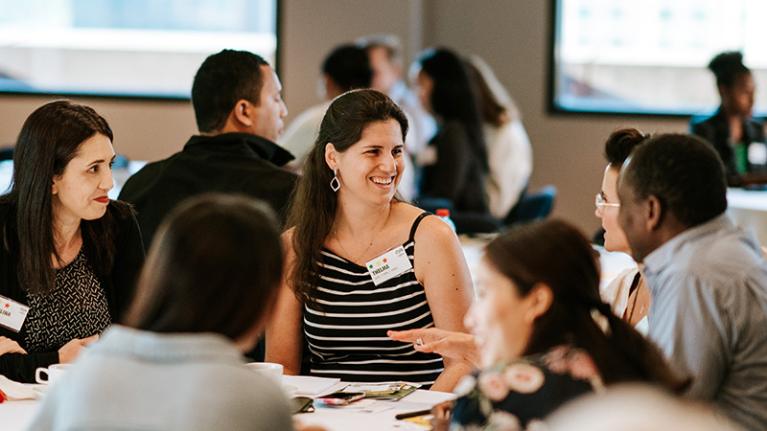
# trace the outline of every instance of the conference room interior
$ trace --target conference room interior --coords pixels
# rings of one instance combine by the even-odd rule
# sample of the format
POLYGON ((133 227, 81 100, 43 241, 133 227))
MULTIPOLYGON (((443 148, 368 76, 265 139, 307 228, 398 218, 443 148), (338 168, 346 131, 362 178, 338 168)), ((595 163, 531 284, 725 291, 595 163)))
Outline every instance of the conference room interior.
MULTIPOLYGON (((690 87, 677 92, 695 95, 692 99, 712 101, 711 105, 682 106, 679 110, 660 108, 636 108, 640 105, 573 108, 554 99, 559 79, 554 62, 558 45, 556 30, 558 8, 564 0, 529 1, 521 0, 389 0, 276 0, 275 19, 276 50, 273 65, 283 88, 282 97, 287 107, 286 128, 302 112, 324 101, 318 93, 320 66, 328 53, 337 46, 371 35, 393 35, 401 45, 405 72, 426 48, 446 47, 464 56, 477 56, 489 65, 519 110, 532 150, 532 170, 526 191, 555 190, 552 209, 545 218, 565 220, 598 245, 602 286, 634 264, 628 254, 606 252, 601 246, 602 221, 595 214, 594 195, 601 191, 605 166, 605 142, 614 131, 631 127, 649 135, 689 133, 691 116, 710 114, 717 108, 718 100, 714 78, 705 68, 710 56, 690 72, 686 82, 680 82, 662 66, 645 64, 627 54, 626 64, 637 65, 651 100, 654 90, 665 100, 676 91, 672 87, 684 84, 690 87), (652 74, 652 66, 659 66, 656 78, 652 74)), ((15 91, 0 95, 0 148, 12 148, 27 117, 42 104, 63 98, 92 107, 110 123, 114 136, 114 152, 140 164, 166 158, 179 151, 190 137, 199 133, 192 104, 188 97, 84 95, 31 94, 15 91)), ((739 429, 728 423, 715 424, 708 416, 697 423, 685 406, 674 405, 675 400, 656 393, 642 394, 642 388, 629 388, 624 395, 619 389, 611 401, 615 417, 629 411, 627 403, 640 402, 637 412, 659 411, 659 425, 666 416, 678 421, 680 429, 697 429, 702 423, 714 429, 739 429)), ((763 245, 767 243, 767 190, 758 184, 745 188, 728 188, 728 216, 763 245)), ((420 390, 404 406, 386 409, 369 405, 366 413, 382 419, 364 425, 370 430, 391 429, 394 414, 431 410, 431 415, 439 414, 430 408, 453 398, 420 390)), ((358 412, 330 415, 320 408, 315 422, 310 414, 297 415, 296 429, 351 429, 359 429, 365 417, 358 412)), ((607 404, 596 407, 586 403, 554 416, 551 429, 610 429, 584 418, 592 408, 609 417, 607 404)), ((473 281, 487 244, 494 236, 464 234, 459 241, 473 281)), ((755 117, 765 114, 767 95, 767 64, 752 65, 756 89, 755 117)), ((10 421, 28 426, 37 407, 29 405, 7 414, 10 421)), ((284 375, 282 383, 311 397, 310 382, 284 375)), ((398 425, 398 429, 429 429, 430 415, 425 422, 398 425)), ((744 49, 739 44, 723 45, 722 51, 744 49)), ((599 73, 586 67, 578 72, 588 77, 599 73)), ((644 421, 626 413, 628 423, 644 421)), ((128 177, 124 172, 116 180, 121 186, 128 177)), ((81 66, 98 70, 98 63, 81 66)), ((612 79, 620 83, 621 73, 616 73, 612 79)), ((745 63, 750 63, 747 49, 745 63)), ((0 419, 4 408, 0 403, 0 419)))

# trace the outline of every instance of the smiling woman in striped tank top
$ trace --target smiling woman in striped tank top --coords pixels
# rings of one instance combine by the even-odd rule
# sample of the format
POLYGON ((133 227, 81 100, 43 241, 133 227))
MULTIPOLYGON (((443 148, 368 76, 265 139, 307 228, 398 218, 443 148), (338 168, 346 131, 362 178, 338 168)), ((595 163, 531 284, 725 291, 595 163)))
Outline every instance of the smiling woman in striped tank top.
POLYGON ((456 236, 445 223, 394 196, 403 171, 404 143, 408 125, 404 114, 386 95, 373 90, 355 90, 340 96, 332 102, 322 122, 317 140, 309 155, 289 212, 288 231, 283 235, 288 268, 274 317, 267 331, 267 360, 283 364, 287 374, 304 373, 353 381, 376 382, 400 380, 419 383, 437 390, 451 390, 459 378, 470 370, 470 366, 462 361, 442 360, 439 356, 415 351, 412 345, 404 345, 388 338, 386 330, 434 327, 465 332, 462 319, 472 299, 471 279, 456 236))

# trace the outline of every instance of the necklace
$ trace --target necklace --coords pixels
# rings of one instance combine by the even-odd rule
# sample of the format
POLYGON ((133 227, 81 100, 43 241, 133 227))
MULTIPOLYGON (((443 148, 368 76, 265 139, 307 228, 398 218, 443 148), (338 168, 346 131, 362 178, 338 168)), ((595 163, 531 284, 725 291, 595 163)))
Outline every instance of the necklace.
POLYGON ((355 263, 355 264, 359 263, 359 258, 365 255, 371 248, 375 241, 375 235, 368 245, 362 252, 355 256, 348 252, 339 238, 337 230, 335 233, 335 240, 341 249, 351 262, 355 263))
MULTIPOLYGON (((342 243, 340 239, 339 232, 337 226, 333 229, 335 241, 339 246, 341 250, 347 257, 347 259, 356 264, 358 264, 361 257, 362 257, 371 249, 377 238, 387 225, 389 218, 391 214, 391 207, 382 224, 380 224, 378 228, 371 229, 374 234, 373 234, 372 238, 367 246, 362 252, 355 256, 348 252, 342 243)), ((365 262, 362 262, 364 267, 365 262)))

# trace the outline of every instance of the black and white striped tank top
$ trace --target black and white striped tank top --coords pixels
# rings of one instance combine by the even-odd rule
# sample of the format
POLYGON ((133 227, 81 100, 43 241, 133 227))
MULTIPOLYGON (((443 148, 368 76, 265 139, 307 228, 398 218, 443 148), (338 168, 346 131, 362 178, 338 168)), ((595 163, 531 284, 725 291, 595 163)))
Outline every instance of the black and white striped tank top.
MULTIPOLYGON (((387 330, 400 330, 432 327, 434 323, 423 286, 419 283, 412 268, 404 273, 376 286, 366 268, 351 262, 323 248, 321 255, 319 281, 314 294, 316 304, 304 304, 304 331, 310 358, 310 375, 340 378, 345 381, 367 382, 404 381, 419 383, 427 387, 434 383, 444 366, 440 356, 415 351, 412 345, 390 340, 386 335, 387 330)), ((422 213, 413 223, 408 240, 403 246, 413 267, 415 245, 414 236, 419 223, 429 213, 422 213)))

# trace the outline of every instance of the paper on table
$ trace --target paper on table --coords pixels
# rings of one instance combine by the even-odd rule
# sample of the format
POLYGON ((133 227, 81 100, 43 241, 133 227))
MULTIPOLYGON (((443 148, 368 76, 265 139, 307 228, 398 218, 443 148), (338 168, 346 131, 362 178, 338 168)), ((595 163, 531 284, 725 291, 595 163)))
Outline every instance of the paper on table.
POLYGON ((331 393, 346 387, 346 383, 341 383, 340 379, 336 378, 328 378, 309 376, 297 376, 283 375, 283 385, 290 385, 296 387, 295 395, 303 396, 316 397, 331 393))
POLYGON ((37 392, 33 389, 31 385, 26 385, 9 379, 2 375, 0 375, 0 390, 7 396, 9 400, 17 400, 34 399, 38 398, 37 392))

